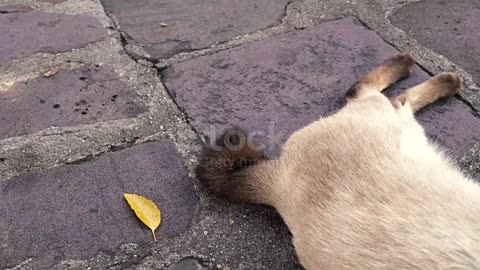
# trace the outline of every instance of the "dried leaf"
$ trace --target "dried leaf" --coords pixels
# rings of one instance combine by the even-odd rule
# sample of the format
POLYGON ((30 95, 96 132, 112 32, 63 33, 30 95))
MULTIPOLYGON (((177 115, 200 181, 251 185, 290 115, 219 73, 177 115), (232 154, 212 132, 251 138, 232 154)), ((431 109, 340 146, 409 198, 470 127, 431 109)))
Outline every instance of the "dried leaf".
POLYGON ((48 71, 43 74, 43 77, 48 78, 52 76, 53 76, 60 71, 60 68, 58 67, 56 67, 48 71))
POLYGON ((161 220, 161 214, 159 208, 155 204, 155 203, 148 199, 140 195, 135 194, 123 193, 124 197, 138 218, 151 230, 155 242, 156 239, 155 231, 160 224, 161 220))

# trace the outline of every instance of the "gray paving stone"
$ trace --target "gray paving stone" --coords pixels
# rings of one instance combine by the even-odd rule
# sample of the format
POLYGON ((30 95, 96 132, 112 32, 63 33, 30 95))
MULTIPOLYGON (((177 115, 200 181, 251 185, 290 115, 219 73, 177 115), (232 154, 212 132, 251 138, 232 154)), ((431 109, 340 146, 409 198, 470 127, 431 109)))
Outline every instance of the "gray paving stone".
POLYGON ((253 0, 249 1, 239 0, 233 0, 229 1, 219 0, 202 1, 188 0, 179 1, 175 0, 145 0, 141 1, 119 0, 102 0, 106 10, 118 18, 121 29, 136 41, 143 45, 147 52, 155 58, 167 58, 178 53, 208 47, 211 43, 226 41, 236 36, 249 33, 266 28, 279 22, 285 11, 286 5, 291 0, 253 0), (165 23, 167 27, 162 27, 160 23, 165 23))
POLYGON ((111 71, 96 67, 85 66, 78 69, 61 72, 49 78, 39 77, 22 82, 17 82, 6 91, 0 93, 0 139, 39 131, 51 126, 63 126, 93 123, 100 121, 132 117, 144 112, 146 108, 136 93, 132 90, 130 86, 121 81, 117 74, 111 71))
MULTIPOLYGON (((200 132, 207 135, 217 134, 230 125, 234 125, 263 130, 271 138, 276 136, 273 142, 281 143, 294 131, 323 116, 331 114, 341 107, 343 97, 348 88, 362 75, 397 52, 377 35, 363 26, 352 18, 345 18, 340 20, 327 22, 307 30, 293 32, 273 37, 226 51, 176 64, 164 71, 163 80, 168 90, 188 116, 192 125, 200 132)), ((428 134, 455 154, 461 156, 480 139, 480 119, 476 118, 469 107, 456 98, 452 98, 442 103, 438 103, 419 113, 418 118, 425 127, 428 134)), ((401 89, 420 83, 430 77, 417 67, 412 77, 400 83, 396 89, 401 89)), ((273 154, 276 149, 270 149, 273 154)))
POLYGON ((108 254, 117 250, 121 244, 133 242, 143 244, 152 240, 151 231, 138 221, 122 196, 123 192, 136 193, 141 194, 151 199, 162 209, 162 223, 157 231, 157 239, 172 237, 185 231, 191 223, 198 201, 191 182, 173 143, 166 140, 159 142, 147 143, 120 151, 106 154, 95 160, 76 165, 68 165, 13 178, 0 184, 0 268, 11 267, 32 256, 34 269, 46 269, 63 259, 85 259, 94 256, 100 251, 108 254))
POLYGON ((480 32, 480 1, 476 0, 458 0, 454 1, 440 0, 426 0, 420 2, 408 5, 396 11, 390 18, 393 24, 397 27, 403 30, 425 46, 445 56, 462 67, 473 76, 477 84, 480 84, 480 39, 477 37, 480 32))
POLYGON ((13 59, 24 57, 40 52, 49 53, 56 53, 86 46, 87 44, 104 39, 108 34, 106 30, 97 18, 91 16, 81 15, 68 15, 51 13, 35 12, 29 12, 25 13, 20 13, 0 14, 0 35, 2 38, 0 41, 0 64, 5 63, 13 59))

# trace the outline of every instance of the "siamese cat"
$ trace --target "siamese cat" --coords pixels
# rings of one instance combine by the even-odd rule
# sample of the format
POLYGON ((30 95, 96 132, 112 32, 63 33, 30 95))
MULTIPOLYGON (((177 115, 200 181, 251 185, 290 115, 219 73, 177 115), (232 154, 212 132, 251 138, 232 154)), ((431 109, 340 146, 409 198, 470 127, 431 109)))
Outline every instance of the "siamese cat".
POLYGON ((422 127, 415 119, 414 112, 439 99, 453 95, 463 86, 460 77, 451 73, 442 73, 392 98, 383 95, 382 90, 410 74, 415 62, 409 54, 392 57, 356 82, 347 93, 345 106, 334 115, 320 119, 293 133, 283 146, 279 158, 269 159, 248 140, 250 134, 238 128, 230 129, 217 140, 215 148, 206 147, 197 168, 197 176, 204 188, 215 195, 232 201, 271 205, 278 211, 292 233, 295 250, 302 265, 307 269, 480 269, 480 186, 462 173, 438 146, 428 140, 422 127))

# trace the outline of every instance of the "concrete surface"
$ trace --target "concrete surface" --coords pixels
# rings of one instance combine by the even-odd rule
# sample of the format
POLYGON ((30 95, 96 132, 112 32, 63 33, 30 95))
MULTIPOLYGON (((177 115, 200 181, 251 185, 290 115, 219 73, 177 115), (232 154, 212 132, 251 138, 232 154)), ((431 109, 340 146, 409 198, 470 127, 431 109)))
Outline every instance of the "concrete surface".
POLYGON ((53 4, 56 5, 54 4, 59 4, 64 2, 68 0, 35 0, 39 2, 44 2, 53 4))
POLYGON ((477 2, 464 0, 454 2, 427 0, 376 0, 210 1, 201 5, 178 1, 20 0, 0 0, 0 87, 0 268, 15 269, 301 269, 296 260, 288 230, 276 213, 268 207, 230 204, 210 197, 201 190, 193 173, 202 138, 234 123, 265 128, 274 134, 272 151, 295 129, 322 115, 330 114, 339 108, 341 96, 358 77, 396 51, 411 53, 420 63, 413 76, 390 90, 389 94, 422 81, 439 72, 455 71, 465 80, 465 88, 458 96, 426 108, 417 115, 432 138, 447 148, 465 172, 476 179, 480 178, 479 120, 480 96, 474 56, 465 58, 464 52, 473 51, 477 2), (163 211, 163 220, 158 232, 158 242, 152 242, 149 230, 137 221, 121 196, 123 192, 137 192, 153 199, 163 211), (450 22, 461 17, 462 21, 456 31, 450 22), (57 73, 47 79, 42 76, 50 70, 57 73), (454 35, 456 39, 443 41, 443 36, 454 35), (431 32, 424 31, 424 25, 431 25, 431 32))
POLYGON ((188 258, 181 261, 172 268, 175 270, 200 270, 204 269, 198 262, 198 261, 192 258, 188 258))

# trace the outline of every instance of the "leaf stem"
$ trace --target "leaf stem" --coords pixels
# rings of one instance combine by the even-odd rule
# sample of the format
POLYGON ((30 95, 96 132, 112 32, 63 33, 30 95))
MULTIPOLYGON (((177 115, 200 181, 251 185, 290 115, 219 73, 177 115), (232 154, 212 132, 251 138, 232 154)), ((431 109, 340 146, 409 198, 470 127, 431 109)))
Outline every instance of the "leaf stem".
POLYGON ((153 230, 151 230, 153 237, 154 241, 158 240, 156 238, 155 231, 153 230))

